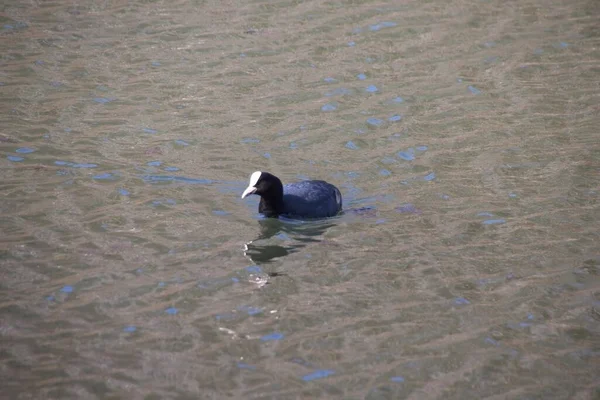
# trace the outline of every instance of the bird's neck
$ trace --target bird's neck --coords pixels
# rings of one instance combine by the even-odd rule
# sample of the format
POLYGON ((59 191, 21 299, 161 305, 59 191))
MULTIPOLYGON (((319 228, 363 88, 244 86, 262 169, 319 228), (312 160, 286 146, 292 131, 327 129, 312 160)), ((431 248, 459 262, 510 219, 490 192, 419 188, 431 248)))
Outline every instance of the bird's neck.
POLYGON ((261 199, 259 205, 259 213, 261 213, 266 217, 273 217, 275 218, 284 213, 283 192, 283 187, 281 190, 276 192, 274 195, 266 197, 261 196, 261 199))

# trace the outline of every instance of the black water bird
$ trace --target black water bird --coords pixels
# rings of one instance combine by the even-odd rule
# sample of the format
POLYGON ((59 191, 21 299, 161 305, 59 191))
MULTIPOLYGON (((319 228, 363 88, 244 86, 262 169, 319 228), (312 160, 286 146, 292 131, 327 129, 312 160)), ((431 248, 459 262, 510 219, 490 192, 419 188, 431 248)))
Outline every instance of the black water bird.
POLYGON ((258 211, 267 217, 277 218, 281 215, 290 218, 322 218, 336 216, 342 210, 342 197, 338 188, 331 184, 321 180, 309 180, 283 185, 280 179, 267 172, 256 171, 250 177, 249 185, 242 194, 242 199, 253 193, 261 197, 258 211))

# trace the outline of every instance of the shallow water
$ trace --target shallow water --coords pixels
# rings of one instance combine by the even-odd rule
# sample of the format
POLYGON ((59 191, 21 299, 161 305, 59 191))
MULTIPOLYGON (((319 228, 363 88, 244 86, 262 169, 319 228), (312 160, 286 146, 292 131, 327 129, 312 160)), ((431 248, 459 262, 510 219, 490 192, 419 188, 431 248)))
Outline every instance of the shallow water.
POLYGON ((82 2, 9 2, 2 8, 0 90, 1 121, 0 382, 3 397, 14 399, 216 399, 225 398, 262 399, 333 398, 356 399, 588 399, 600 397, 600 265, 599 236, 600 12, 597 1, 418 1, 82 2), (263 220, 257 216, 257 199, 238 199, 253 170, 269 170, 287 182, 309 178, 326 179, 341 188, 347 212, 331 220, 306 222, 263 220))

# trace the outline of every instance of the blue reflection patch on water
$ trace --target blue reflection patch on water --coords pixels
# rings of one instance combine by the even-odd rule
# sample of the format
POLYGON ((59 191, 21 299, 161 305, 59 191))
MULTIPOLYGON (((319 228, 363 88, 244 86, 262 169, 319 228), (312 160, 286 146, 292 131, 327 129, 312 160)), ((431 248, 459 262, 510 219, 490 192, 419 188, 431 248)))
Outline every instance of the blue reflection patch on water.
POLYGON ((348 141, 345 145, 346 148, 353 150, 357 150, 360 148, 352 141, 348 141))
POLYGON ((307 381, 307 382, 325 378, 335 374, 334 370, 321 369, 323 370, 317 370, 309 374, 303 376, 301 380, 307 381))
POLYGON ((211 212, 215 215, 220 216, 225 216, 230 214, 229 212, 222 210, 214 210, 211 212))
POLYGON ((123 196, 129 196, 130 194, 131 193, 127 190, 123 188, 119 188, 121 189, 118 189, 118 193, 123 196))
POLYGON ((489 219, 491 220, 486 220, 482 222, 484 223, 482 224, 487 225, 504 224, 506 222, 505 219, 489 219))
POLYGON ((331 103, 324 104, 321 108, 321 111, 326 112, 334 111, 338 108, 339 104, 335 102, 331 103))
POLYGON ((249 266, 244 269, 249 273, 254 274, 258 274, 262 273, 262 271, 261 267, 257 265, 252 265, 254 266, 249 266))
POLYGON ((72 167, 73 168, 80 168, 84 169, 95 168, 99 166, 97 164, 89 163, 75 163, 59 160, 58 160, 54 162, 55 165, 72 167))
POLYGON ((156 67, 162 66, 161 65, 161 63, 157 61, 152 61, 151 64, 151 66, 156 67))
POLYGON ((510 322, 506 324, 506 327, 513 330, 520 330, 529 326, 531 324, 523 323, 518 323, 510 322))
POLYGON ((241 306, 237 308, 240 311, 245 312, 250 316, 261 314, 263 311, 262 309, 258 307, 246 306, 241 306))
POLYGON ((350 47, 353 47, 357 44, 353 41, 351 41, 346 44, 350 47))
POLYGON ((15 150, 15 152, 23 154, 28 154, 36 151, 35 149, 27 147, 23 147, 15 150))
POLYGON ((155 134, 159 132, 155 129, 149 128, 143 128, 142 131, 149 134, 155 134))
POLYGON ((410 148, 405 151, 401 151, 397 153, 397 156, 402 159, 406 161, 411 161, 415 159, 414 150, 413 148, 410 148))
POLYGON ((495 340, 490 337, 486 337, 484 340, 485 343, 490 344, 495 346, 499 346, 499 342, 495 340))
POLYGON ((136 331, 138 329, 134 326, 130 325, 131 326, 127 326, 123 328, 123 331, 128 333, 132 333, 136 331))
POLYGON ((368 118, 366 122, 370 125, 373 126, 380 126, 384 124, 384 122, 382 119, 371 117, 372 118, 368 118))
POLYGON ((384 21, 386 22, 377 23, 379 24, 370 25, 369 28, 370 31, 378 31, 384 28, 397 26, 397 24, 398 23, 394 22, 384 21))
POLYGON ((163 163, 160 161, 151 161, 146 163, 148 164, 146 165, 151 166, 159 166, 163 163))
POLYGON ((250 365, 242 362, 238 362, 237 365, 237 367, 241 369, 256 370, 256 366, 250 365))
POLYGON ((91 163, 74 163, 70 165, 70 166, 74 168, 80 168, 84 169, 95 168, 99 165, 91 163))
POLYGON ((357 79, 362 80, 366 80, 367 78, 367 76, 363 73, 361 73, 357 75, 357 79))
POLYGON ((60 289, 61 292, 66 293, 72 293, 74 290, 73 286, 67 285, 60 289))
POLYGON ((93 179, 98 180, 112 180, 116 178, 114 174, 110 173, 106 172, 108 173, 103 173, 93 176, 93 179))
POLYGON ((152 205, 157 206, 165 204, 172 205, 176 205, 176 201, 173 199, 165 199, 161 200, 156 200, 152 201, 152 205))
POLYGON ((179 140, 175 140, 174 143, 181 146, 188 146, 189 144, 189 143, 183 140, 177 139, 179 140))
POLYGON ((271 341, 276 341, 281 340, 285 337, 284 334, 283 334, 279 332, 272 332, 274 333, 267 334, 261 337, 260 340, 264 342, 271 341))
POLYGON ((21 162, 25 160, 23 157, 11 155, 8 155, 7 158, 9 161, 16 162, 21 162))
POLYGON ((210 184, 214 181, 207 179, 200 179, 184 177, 180 176, 160 175, 146 175, 141 177, 144 181, 152 183, 157 182, 178 182, 192 184, 210 184))
POLYGON ((377 92, 378 90, 377 86, 373 85, 369 85, 365 90, 366 92, 373 93, 377 92))
POLYGON ((379 171, 379 175, 384 176, 389 176, 391 175, 391 171, 390 171, 386 169, 380 169, 379 171))
POLYGON ((171 172, 175 172, 180 171, 180 168, 172 166, 168 166, 170 167, 166 167, 165 166, 164 171, 171 172))
POLYGON ((402 213, 416 214, 420 214, 423 212, 422 211, 410 203, 406 203, 395 208, 395 211, 402 213))
POLYGON ((259 139, 255 138, 245 138, 241 140, 241 143, 248 144, 255 143, 259 143, 260 141, 259 139))
POLYGON ((313 368, 311 364, 307 361, 299 357, 294 357, 288 360, 289 362, 304 366, 309 368, 313 368))
POLYGON ((325 93, 326 98, 327 97, 338 96, 349 95, 353 93, 354 92, 350 89, 346 88, 337 88, 335 89, 334 89, 325 93))
POLYGON ((176 315, 179 311, 178 309, 174 307, 170 307, 165 310, 165 314, 166 313, 170 315, 176 315))
POLYGON ((113 98, 97 97, 96 97, 97 98, 93 98, 93 101, 97 103, 104 104, 110 103, 111 102, 117 99, 113 98))
POLYGON ((428 146, 416 146, 416 150, 422 152, 426 151, 428 148, 428 146))
POLYGON ((423 180, 428 181, 433 181, 436 177, 436 176, 435 172, 431 172, 422 178, 423 180))
POLYGON ((401 376, 395 376, 390 378, 390 381, 396 383, 401 383, 405 382, 405 378, 401 376))
POLYGON ((459 305, 467 305, 471 304, 470 301, 462 297, 458 297, 454 299, 454 304, 459 305))
POLYGON ((330 77, 327 77, 323 79, 326 83, 334 83, 338 81, 334 78, 330 77))
POLYGON ((480 90, 475 87, 469 84, 468 89, 472 94, 477 95, 481 94, 482 93, 481 90, 480 90))
POLYGON ((391 122, 396 122, 401 120, 402 118, 402 116, 400 115, 394 115, 390 117, 387 119, 391 122))

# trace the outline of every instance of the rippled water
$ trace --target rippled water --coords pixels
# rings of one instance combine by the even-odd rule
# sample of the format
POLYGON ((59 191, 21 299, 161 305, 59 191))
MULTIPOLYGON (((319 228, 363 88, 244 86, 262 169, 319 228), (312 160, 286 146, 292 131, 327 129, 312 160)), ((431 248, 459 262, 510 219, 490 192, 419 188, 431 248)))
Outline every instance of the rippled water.
POLYGON ((1 121, 0 382, 3 397, 13 399, 289 399, 306 398, 383 399, 591 399, 600 397, 600 248, 599 244, 600 138, 600 9, 597 1, 292 1, 207 2, 203 1, 54 1, 26 2, 11 0, 2 6, 0 90, 1 121), (347 212, 340 217, 318 222, 260 220, 255 199, 238 199, 253 170, 269 170, 288 182, 308 178, 326 179, 341 188, 347 212))

